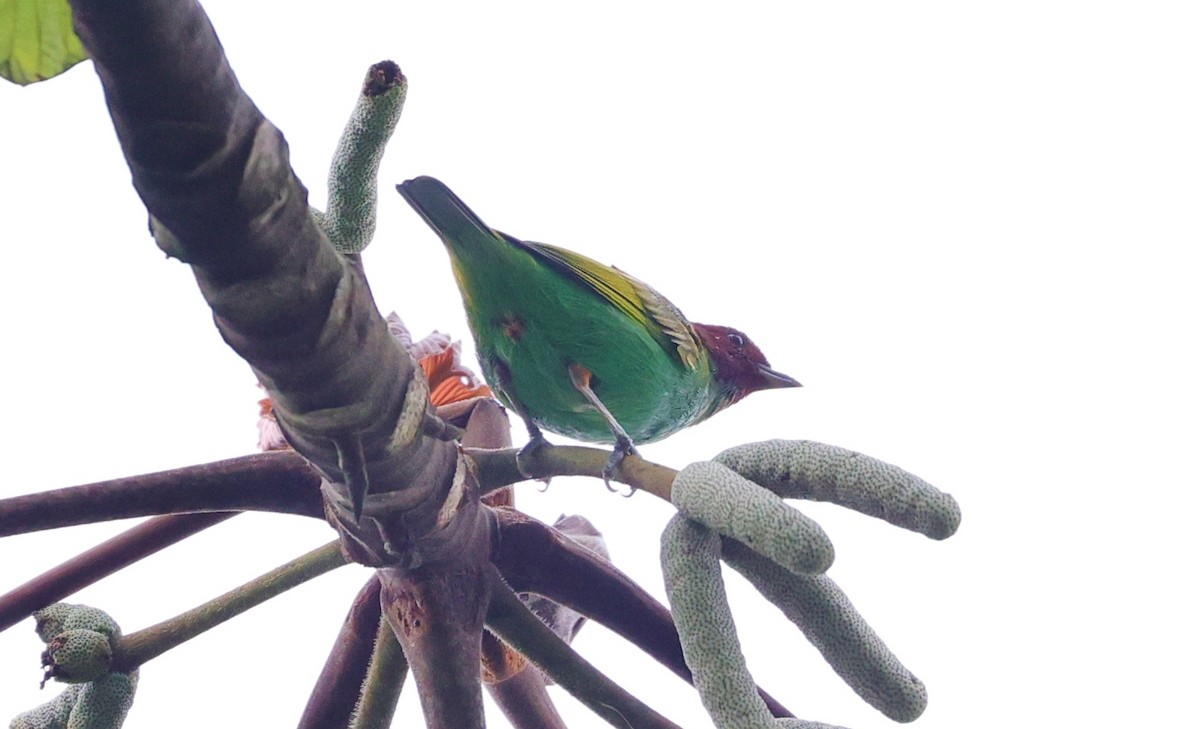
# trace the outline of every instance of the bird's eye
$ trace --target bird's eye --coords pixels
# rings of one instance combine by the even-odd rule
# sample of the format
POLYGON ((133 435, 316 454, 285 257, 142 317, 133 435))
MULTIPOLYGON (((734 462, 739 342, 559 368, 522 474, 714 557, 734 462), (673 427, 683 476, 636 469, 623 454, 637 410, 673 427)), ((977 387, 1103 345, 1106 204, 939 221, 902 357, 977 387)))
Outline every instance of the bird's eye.
POLYGON ((739 348, 745 345, 745 341, 744 337, 737 333, 730 333, 727 337, 730 343, 739 348))

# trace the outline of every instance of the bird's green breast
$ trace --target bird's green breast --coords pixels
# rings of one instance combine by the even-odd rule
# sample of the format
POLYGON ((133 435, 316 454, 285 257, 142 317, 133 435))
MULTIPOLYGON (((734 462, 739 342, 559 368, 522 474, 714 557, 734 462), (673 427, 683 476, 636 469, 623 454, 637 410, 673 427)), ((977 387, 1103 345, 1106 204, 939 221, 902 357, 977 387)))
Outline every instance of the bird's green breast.
POLYGON ((584 441, 612 442, 612 432, 572 385, 567 366, 579 363, 593 374, 592 389, 637 444, 658 440, 709 415, 717 390, 707 356, 693 367, 684 364, 673 347, 664 346, 662 338, 587 287, 559 271, 527 249, 498 238, 483 246, 450 246, 452 261, 486 378, 506 401, 528 415, 541 428, 584 441))

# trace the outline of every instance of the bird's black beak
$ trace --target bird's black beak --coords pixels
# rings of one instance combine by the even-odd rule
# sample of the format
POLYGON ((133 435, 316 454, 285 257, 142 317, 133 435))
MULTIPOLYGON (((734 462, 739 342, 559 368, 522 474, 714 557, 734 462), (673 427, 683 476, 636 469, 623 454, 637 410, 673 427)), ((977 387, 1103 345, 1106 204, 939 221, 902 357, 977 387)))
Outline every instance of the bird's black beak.
POLYGON ((757 389, 773 389, 780 388, 803 387, 800 382, 789 376, 764 365, 759 365, 760 384, 757 389))

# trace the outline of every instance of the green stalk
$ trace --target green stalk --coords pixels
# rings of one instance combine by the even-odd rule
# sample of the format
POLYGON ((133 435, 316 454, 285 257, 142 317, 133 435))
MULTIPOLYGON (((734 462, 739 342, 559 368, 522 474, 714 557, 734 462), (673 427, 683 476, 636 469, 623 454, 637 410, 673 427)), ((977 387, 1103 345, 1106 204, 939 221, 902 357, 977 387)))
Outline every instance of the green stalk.
POLYGON ((407 660, 387 618, 381 618, 368 674, 362 689, 361 699, 352 724, 353 729, 387 729, 391 724, 408 669, 407 660))
POLYGON ((130 672, 168 650, 288 590, 345 564, 338 542, 333 541, 275 569, 207 603, 161 623, 123 637, 118 642, 114 649, 113 671, 130 672))

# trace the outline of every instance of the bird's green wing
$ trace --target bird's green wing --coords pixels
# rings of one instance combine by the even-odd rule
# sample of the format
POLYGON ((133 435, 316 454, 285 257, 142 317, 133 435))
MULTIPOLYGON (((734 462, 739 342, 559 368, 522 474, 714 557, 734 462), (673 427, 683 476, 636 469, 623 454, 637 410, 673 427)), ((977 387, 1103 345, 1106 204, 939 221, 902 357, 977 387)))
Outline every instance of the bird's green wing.
POLYGON ((674 349, 681 362, 690 369, 698 369, 704 351, 692 326, 678 309, 668 300, 648 285, 614 267, 608 266, 575 252, 547 244, 523 241, 504 235, 512 242, 530 251, 592 290, 625 314, 641 324, 670 351, 674 349))

